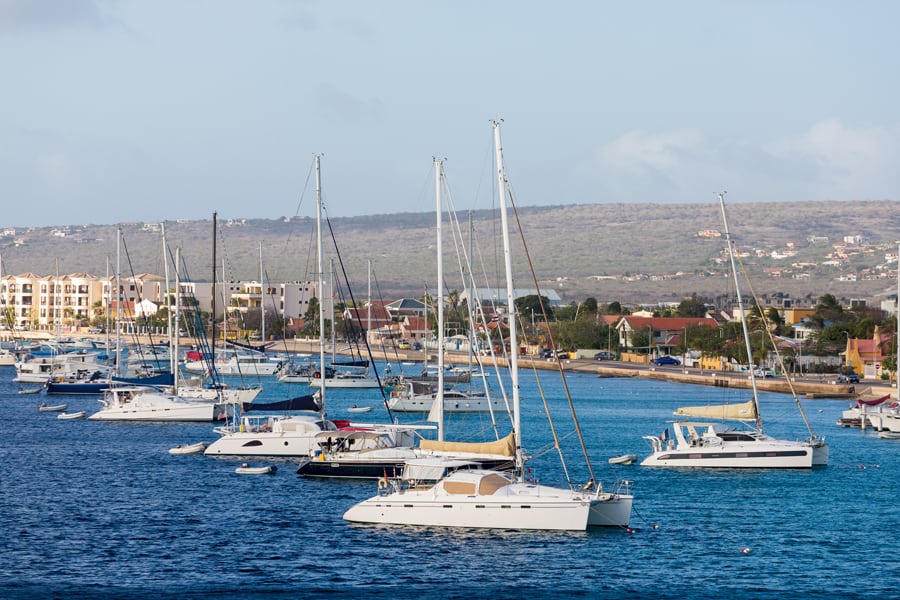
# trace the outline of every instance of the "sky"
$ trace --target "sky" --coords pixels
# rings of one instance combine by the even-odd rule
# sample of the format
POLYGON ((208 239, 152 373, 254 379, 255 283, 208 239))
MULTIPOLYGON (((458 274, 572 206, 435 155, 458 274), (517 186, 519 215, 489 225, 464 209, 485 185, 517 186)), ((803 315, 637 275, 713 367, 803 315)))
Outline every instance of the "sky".
POLYGON ((449 2, 409 0, 0 0, 0 225, 24 227, 211 218, 271 218, 314 214, 313 157, 321 154, 323 201, 330 217, 429 211, 433 206, 433 158, 442 157, 456 210, 492 207, 492 120, 502 120, 504 162, 519 205, 713 202, 715 193, 727 189, 730 202, 899 199, 900 191, 900 1, 604 1, 456 0, 449 2))

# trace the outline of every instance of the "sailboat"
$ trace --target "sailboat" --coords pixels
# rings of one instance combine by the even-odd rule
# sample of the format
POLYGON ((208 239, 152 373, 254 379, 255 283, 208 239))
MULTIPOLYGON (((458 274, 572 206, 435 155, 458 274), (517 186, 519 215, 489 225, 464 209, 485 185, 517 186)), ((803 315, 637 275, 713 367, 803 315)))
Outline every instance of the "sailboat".
MULTIPOLYGON (((429 412, 428 420, 438 423, 438 440, 421 439, 419 447, 397 445, 382 432, 377 430, 324 432, 320 434, 322 450, 299 465, 297 473, 306 476, 342 478, 382 478, 388 475, 403 476, 411 463, 427 467, 416 469, 414 478, 418 480, 439 479, 431 475, 422 475, 426 472, 442 474, 450 459, 457 466, 479 465, 495 469, 511 469, 514 461, 514 440, 512 436, 493 442, 484 443, 444 442, 443 414, 449 406, 445 400, 446 391, 443 384, 444 365, 443 338, 443 294, 439 292, 437 308, 438 340, 438 386, 430 390, 423 412, 429 412), (369 441, 365 448, 358 442, 369 441)), ((439 289, 443 289, 441 186, 443 180, 442 161, 434 160, 436 182, 438 275, 439 289)), ((392 409, 396 397, 392 391, 392 397, 387 402, 388 410, 392 409)))
MULTIPOLYGON (((641 462, 641 466, 666 467, 734 468, 808 468, 827 465, 828 447, 822 438, 815 436, 810 429, 810 439, 802 441, 776 439, 763 431, 755 372, 751 368, 750 375, 752 398, 744 403, 729 405, 684 407, 676 411, 677 416, 691 417, 691 420, 672 421, 672 435, 667 429, 659 436, 643 436, 651 445, 652 453, 641 462), (752 422, 754 426, 735 428, 725 425, 722 421, 737 421, 752 422)), ((741 319, 742 329, 747 357, 752 356, 746 316, 740 291, 734 244, 729 230, 723 193, 718 198, 724 226, 724 231, 741 319)), ((798 407, 804 415, 798 399, 798 407)))
MULTIPOLYGON (((512 473, 488 469, 457 468, 431 486, 410 487, 401 480, 379 480, 379 494, 350 507, 343 516, 345 520, 361 523, 395 524, 466 528, 492 528, 516 530, 584 530, 591 526, 610 526, 627 527, 630 517, 633 499, 629 493, 605 493, 600 486, 585 489, 557 488, 528 481, 524 477, 524 458, 521 442, 518 360, 516 351, 510 354, 509 370, 512 383, 513 424, 516 470, 512 473)), ((512 268, 506 198, 508 186, 503 167, 499 122, 493 122, 493 129, 499 188, 502 198, 500 204, 508 307, 514 306, 512 268)), ((517 348, 516 319, 511 319, 509 335, 512 348, 517 348)))
MULTIPOLYGON (((249 416, 244 415, 224 427, 215 428, 220 438, 208 446, 204 454, 216 456, 270 456, 307 458, 322 450, 324 444, 330 443, 321 436, 331 434, 351 425, 348 421, 335 421, 326 418, 326 387, 319 389, 316 409, 303 411, 302 414, 249 416)), ((320 158, 317 154, 315 159, 317 255, 320 342, 319 363, 320 372, 326 371, 324 334, 325 330, 323 292, 322 207, 320 158)), ((372 448, 385 446, 412 446, 415 441, 414 434, 416 427, 399 425, 366 425, 352 424, 353 429, 370 431, 385 434, 381 436, 355 437, 352 441, 356 448, 372 448)))

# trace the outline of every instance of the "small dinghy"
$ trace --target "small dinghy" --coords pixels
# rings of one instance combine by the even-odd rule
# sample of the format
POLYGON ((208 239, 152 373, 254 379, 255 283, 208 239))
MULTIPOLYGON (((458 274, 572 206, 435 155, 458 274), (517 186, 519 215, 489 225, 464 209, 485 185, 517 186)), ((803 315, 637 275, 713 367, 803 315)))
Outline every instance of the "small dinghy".
POLYGON ((197 443, 186 445, 178 445, 168 450, 168 453, 174 455, 181 455, 198 454, 204 452, 207 446, 207 442, 197 442, 197 443))
POLYGON ((28 388, 18 388, 18 394, 35 394, 40 393, 44 386, 28 388))
POLYGON ((885 431, 881 431, 878 436, 883 439, 900 439, 900 432, 885 431))
POLYGON ((243 463, 241 466, 235 469, 235 473, 240 474, 260 475, 265 474, 273 474, 277 472, 277 467, 273 466, 254 467, 250 467, 247 463, 243 463))
POLYGON ((624 455, 619 455, 608 459, 609 464, 613 464, 630 465, 634 464, 638 459, 637 455, 633 454, 628 454, 624 455))
POLYGON ((53 405, 47 405, 43 403, 38 408, 39 412, 62 412, 66 410, 68 405, 67 404, 53 405))
POLYGON ((79 411, 71 413, 63 412, 58 414, 57 418, 63 420, 72 420, 83 419, 86 415, 86 411, 79 411))
POLYGON ((373 407, 369 406, 357 406, 355 405, 347 409, 349 412, 358 413, 363 413, 371 411, 373 407))

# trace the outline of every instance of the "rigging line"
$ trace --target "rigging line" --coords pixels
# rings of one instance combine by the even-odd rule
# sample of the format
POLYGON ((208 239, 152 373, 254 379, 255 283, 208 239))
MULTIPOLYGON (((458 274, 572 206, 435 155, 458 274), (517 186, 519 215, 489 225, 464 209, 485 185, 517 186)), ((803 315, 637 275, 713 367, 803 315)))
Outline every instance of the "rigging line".
MULTIPOLYGON (((748 286, 749 291, 762 320, 764 330, 771 344, 780 369, 782 373, 786 373, 785 365, 781 354, 770 328, 769 320, 762 307, 760 300, 755 291, 746 268, 739 255, 736 260, 748 286)), ((812 439, 817 437, 803 407, 799 396, 793 384, 792 378, 786 375, 785 378, 792 396, 799 410, 802 419, 812 439)), ((752 365, 752 359, 747 363, 752 365)))
MULTIPOLYGON (((394 418, 390 409, 388 399, 378 369, 377 365, 373 359, 372 351, 366 336, 364 340, 367 352, 368 360, 370 361, 383 402, 388 414, 389 419, 393 422, 394 418)), ((347 281, 348 290, 354 307, 356 302, 349 284, 346 271, 329 217, 326 215, 325 220, 338 260, 339 265, 345 281, 347 281)), ((357 322, 360 318, 357 310, 357 322)), ((322 385, 324 390, 325 383, 323 380, 322 385)), ((361 322, 358 323, 361 329, 361 322)))
MULTIPOLYGON (((133 284, 137 279, 134 270, 129 251, 123 235, 121 235, 123 249, 124 247, 126 259, 133 284)), ((137 348, 137 352, 142 362, 145 360, 142 347, 137 336, 136 327, 131 333, 131 337, 137 348)), ((144 323, 148 331, 148 338, 151 345, 154 344, 153 336, 149 326, 147 316, 143 315, 144 319, 144 323)), ((141 304, 143 300, 141 293, 143 286, 140 286, 140 289, 135 285, 138 300, 141 304)), ((137 325, 137 318, 136 311, 132 310, 132 318, 137 325)), ((116 365, 117 370, 121 369, 121 365, 116 365)), ((161 366, 157 361, 157 367, 161 366)), ((117 322, 117 329, 119 325, 117 322)))
POLYGON ((552 447, 556 449, 558 456, 560 460, 565 478, 571 488, 572 482, 560 441, 575 434, 571 432, 562 438, 558 435, 554 421, 551 415, 550 409, 538 371, 534 359, 531 362, 531 368, 535 377, 535 381, 537 385, 539 394, 541 399, 551 432, 553 441, 552 447))
MULTIPOLYGON (((466 269, 469 265, 465 247, 462 243, 462 235, 461 230, 454 206, 452 194, 443 167, 440 172, 442 191, 446 192, 441 196, 447 198, 446 209, 451 228, 452 239, 457 261, 457 266, 463 288, 466 288, 466 269)), ((484 374, 484 368, 479 358, 475 357, 481 377, 481 382, 486 398, 489 417, 496 439, 500 440, 500 434, 488 383, 484 374)), ((472 337, 469 330, 472 326, 471 321, 466 328, 467 338, 471 343, 472 337)), ((511 413, 508 401, 504 395, 504 402, 507 414, 511 413)), ((469 365, 469 386, 471 391, 471 359, 469 365)), ((450 287, 445 279, 441 284, 449 291, 450 287)), ((470 342, 468 354, 471 358, 473 352, 472 346, 470 342)), ((443 250, 438 248, 440 260, 443 260, 443 250)), ((460 318, 458 309, 455 305, 456 317, 460 318)))
MULTIPOLYGON (((381 308, 381 312, 383 315, 386 311, 383 304, 383 299, 384 297, 381 291, 380 284, 376 273, 374 269, 372 269, 372 277, 375 283, 376 295, 382 302, 381 308)), ((402 365, 396 344, 391 344, 391 349, 394 355, 394 359, 399 365, 402 365)), ((383 342, 382 343, 382 353, 387 356, 387 351, 383 342)), ((400 370, 401 374, 403 370, 401 366, 400 370)), ((368 337, 368 329, 367 331, 366 337, 368 337)), ((388 333, 392 333, 390 329, 388 333)))
MULTIPOLYGON (((591 481, 596 481, 581 427, 575 409, 568 383, 558 353, 555 358, 561 378, 572 418, 591 481)), ((544 319, 548 320, 539 283, 535 273, 534 266, 524 236, 523 230, 510 184, 507 181, 507 191, 526 259, 544 319)), ((556 348, 551 329, 548 326, 548 336, 554 348, 556 348)), ((548 419, 552 418, 548 411, 548 419)), ((597 491, 602 491, 600 486, 597 491)))

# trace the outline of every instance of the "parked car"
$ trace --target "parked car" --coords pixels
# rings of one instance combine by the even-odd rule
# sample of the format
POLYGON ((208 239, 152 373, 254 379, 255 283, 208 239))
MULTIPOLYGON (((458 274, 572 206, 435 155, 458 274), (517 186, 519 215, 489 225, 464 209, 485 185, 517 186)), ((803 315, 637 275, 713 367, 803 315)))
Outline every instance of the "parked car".
POLYGON ((595 354, 593 358, 596 360, 615 360, 616 357, 615 353, 608 351, 602 351, 595 354))
POLYGON ((403 340, 397 344, 397 348, 400 349, 411 349, 411 344, 409 341, 403 340))
POLYGON ((849 374, 838 374, 837 379, 837 383, 859 383, 860 381, 859 375, 855 373, 849 374))
POLYGON ((552 357, 553 353, 551 349, 547 348, 541 348, 539 352, 539 357, 541 358, 548 359, 552 357))
POLYGON ((651 364, 659 366, 666 365, 680 365, 681 363, 678 359, 671 356, 665 355, 667 356, 661 356, 651 360, 651 364))
POLYGON ((756 377, 767 378, 773 377, 773 373, 771 368, 767 367, 761 367, 753 372, 756 377))

